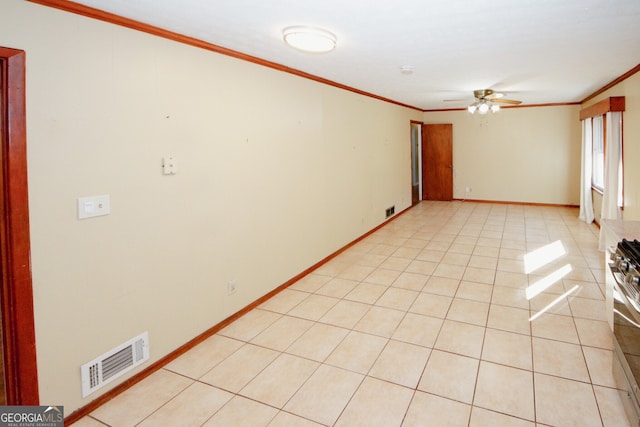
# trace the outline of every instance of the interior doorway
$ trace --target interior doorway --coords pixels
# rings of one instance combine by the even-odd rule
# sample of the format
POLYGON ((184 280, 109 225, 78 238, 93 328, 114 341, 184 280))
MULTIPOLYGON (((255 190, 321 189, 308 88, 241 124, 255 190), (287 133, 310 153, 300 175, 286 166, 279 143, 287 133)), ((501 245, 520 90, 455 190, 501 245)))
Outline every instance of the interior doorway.
POLYGON ((411 161, 412 183, 412 206, 420 202, 421 198, 420 196, 421 192, 421 159, 422 141, 421 143, 422 135, 422 129, 421 131, 422 122, 411 121, 410 128, 411 126, 411 161))
POLYGON ((25 81, 25 51, 0 46, 0 243, 0 323, 2 330, 2 345, 5 403, 9 405, 39 405, 39 400, 30 253, 29 217, 27 175, 25 81))

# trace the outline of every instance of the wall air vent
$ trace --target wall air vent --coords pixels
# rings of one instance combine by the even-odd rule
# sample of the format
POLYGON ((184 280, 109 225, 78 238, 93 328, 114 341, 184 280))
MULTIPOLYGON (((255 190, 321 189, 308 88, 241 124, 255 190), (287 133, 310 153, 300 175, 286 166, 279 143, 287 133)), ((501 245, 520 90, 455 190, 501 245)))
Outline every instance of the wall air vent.
POLYGON ((148 331, 134 338, 102 355, 90 362, 81 366, 82 394, 83 398, 129 371, 149 359, 149 346, 148 331))
POLYGON ((386 218, 388 218, 395 214, 395 205, 393 205, 385 210, 385 214, 386 218))

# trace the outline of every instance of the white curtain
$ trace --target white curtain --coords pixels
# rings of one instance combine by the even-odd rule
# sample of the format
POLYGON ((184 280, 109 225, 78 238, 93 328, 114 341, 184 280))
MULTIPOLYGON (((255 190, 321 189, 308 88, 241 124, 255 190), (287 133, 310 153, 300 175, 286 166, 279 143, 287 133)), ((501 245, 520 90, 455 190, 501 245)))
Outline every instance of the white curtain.
POLYGON ((589 224, 593 222, 594 218, 594 212, 592 198, 592 155, 592 145, 593 141, 592 126, 592 121, 590 117, 582 121, 582 153, 581 176, 580 199, 580 208, 579 219, 589 224))
MULTIPOLYGON (((601 216, 602 219, 621 219, 622 195, 622 112, 609 112, 606 116, 606 135, 603 196, 601 216)), ((600 240, 600 249, 604 251, 604 237, 601 227, 600 240)))

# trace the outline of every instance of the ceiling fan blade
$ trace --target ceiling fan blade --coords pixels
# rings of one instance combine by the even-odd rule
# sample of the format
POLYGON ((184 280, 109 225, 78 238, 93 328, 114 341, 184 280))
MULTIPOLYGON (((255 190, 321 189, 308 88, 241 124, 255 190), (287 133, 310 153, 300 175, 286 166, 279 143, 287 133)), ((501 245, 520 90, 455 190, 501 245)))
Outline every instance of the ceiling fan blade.
POLYGON ((491 100, 503 98, 505 95, 504 93, 500 92, 494 92, 492 91, 485 96, 483 97, 486 99, 491 100))
POLYGON ((516 100, 507 99, 499 98, 490 99, 492 100, 490 101, 494 103, 499 103, 515 105, 521 104, 522 101, 516 100))

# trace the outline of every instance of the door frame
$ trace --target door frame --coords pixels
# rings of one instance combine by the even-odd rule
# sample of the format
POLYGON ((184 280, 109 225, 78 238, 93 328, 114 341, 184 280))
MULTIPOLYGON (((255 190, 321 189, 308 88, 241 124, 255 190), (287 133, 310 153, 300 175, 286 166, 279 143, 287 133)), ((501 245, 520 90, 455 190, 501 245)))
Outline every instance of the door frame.
POLYGON ((422 201, 422 127, 424 123, 421 121, 410 120, 410 142, 411 146, 410 155, 411 180, 412 202, 412 206, 422 201), (414 179, 418 179, 418 189, 417 202, 414 203, 413 197, 414 185, 414 179), (414 148, 414 127, 418 127, 418 136, 417 147, 414 148), (414 174, 414 164, 417 160, 417 166, 415 171, 417 178, 414 174), (414 155, 418 157, 414 160, 414 155))
POLYGON ((25 60, 25 51, 0 46, 0 65, 2 69, 2 83, 0 87, 3 93, 0 109, 2 122, 0 162, 1 173, 0 182, 0 194, 2 222, 0 229, 1 259, 0 290, 3 332, 6 398, 8 405, 39 405, 39 399, 31 265, 27 174, 25 60))

